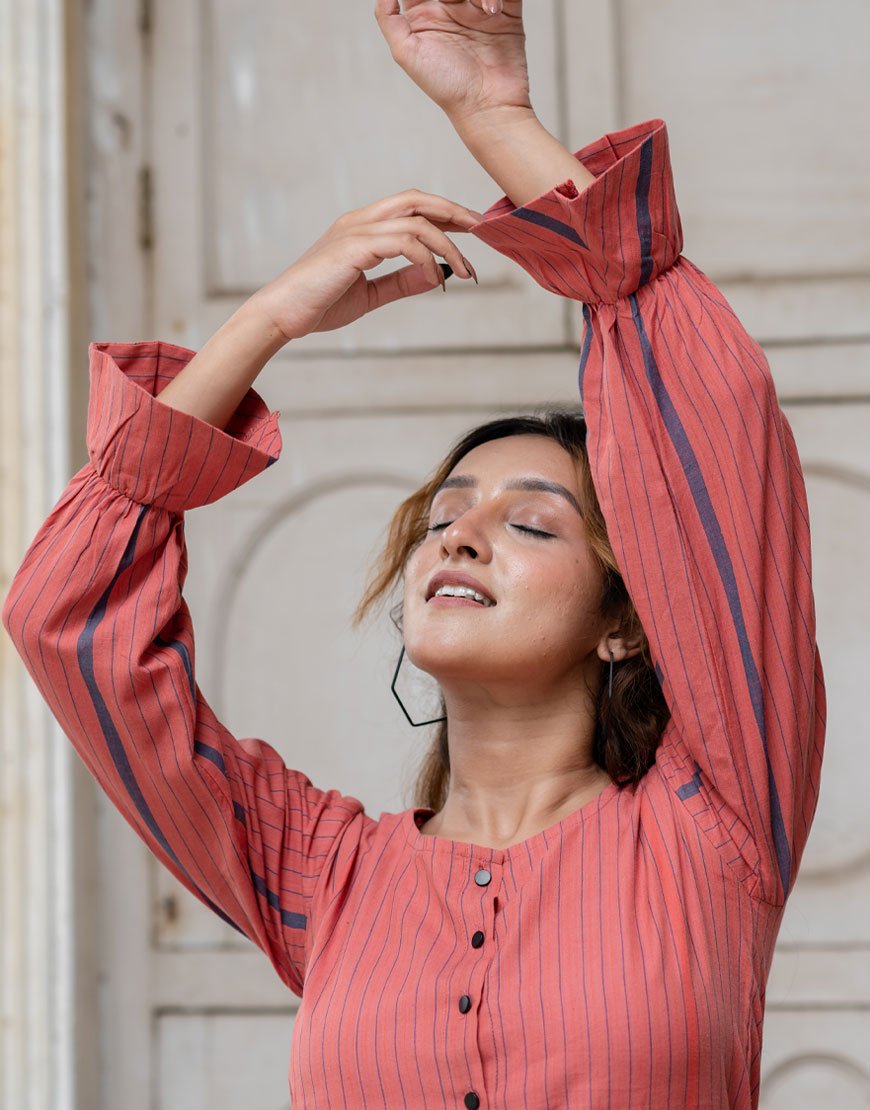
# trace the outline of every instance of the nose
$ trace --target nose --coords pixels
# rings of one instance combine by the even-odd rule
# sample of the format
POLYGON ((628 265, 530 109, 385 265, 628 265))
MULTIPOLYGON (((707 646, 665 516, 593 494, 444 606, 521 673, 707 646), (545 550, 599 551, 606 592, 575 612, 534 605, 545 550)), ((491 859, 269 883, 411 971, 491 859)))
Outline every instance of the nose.
POLYGON ((442 550, 451 555, 459 555, 464 553, 474 559, 490 560, 491 548, 485 525, 484 515, 477 509, 467 509, 442 531, 442 550))

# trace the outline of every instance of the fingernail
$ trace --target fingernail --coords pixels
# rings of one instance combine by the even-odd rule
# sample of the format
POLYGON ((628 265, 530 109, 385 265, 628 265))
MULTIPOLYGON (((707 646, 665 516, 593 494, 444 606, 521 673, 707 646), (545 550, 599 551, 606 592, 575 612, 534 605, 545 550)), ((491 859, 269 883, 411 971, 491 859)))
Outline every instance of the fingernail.
POLYGON ((465 256, 461 256, 464 264, 469 271, 476 284, 480 285, 479 284, 475 269, 465 256))
POLYGON ((441 283, 443 291, 446 293, 446 278, 449 278, 454 272, 448 264, 444 263, 438 263, 439 267, 442 273, 441 283))
POLYGON ((492 15, 498 15, 502 10, 502 0, 483 0, 484 7, 487 12, 492 15))

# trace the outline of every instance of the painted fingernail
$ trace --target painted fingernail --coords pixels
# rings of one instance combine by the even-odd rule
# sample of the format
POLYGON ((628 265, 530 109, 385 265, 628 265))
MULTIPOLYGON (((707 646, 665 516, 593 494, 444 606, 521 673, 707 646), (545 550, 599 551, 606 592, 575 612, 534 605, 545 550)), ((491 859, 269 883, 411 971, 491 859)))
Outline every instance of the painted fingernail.
POLYGON ((470 273, 476 284, 480 285, 479 284, 475 269, 465 256, 461 256, 464 264, 470 273))
POLYGON ((444 263, 439 263, 438 265, 441 272, 441 283, 443 291, 446 293, 446 278, 449 278, 454 272, 448 264, 444 263))
POLYGON ((483 4, 486 11, 492 15, 498 15, 502 10, 502 0, 483 0, 483 4))

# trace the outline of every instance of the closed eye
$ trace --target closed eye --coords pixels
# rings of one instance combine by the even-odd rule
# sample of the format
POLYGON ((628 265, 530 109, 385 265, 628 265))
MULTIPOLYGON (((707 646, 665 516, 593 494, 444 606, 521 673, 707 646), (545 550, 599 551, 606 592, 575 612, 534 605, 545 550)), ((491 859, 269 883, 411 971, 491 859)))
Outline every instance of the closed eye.
MULTIPOLYGON (((511 526, 523 532, 535 535, 542 538, 554 538, 553 534, 526 526, 514 524, 511 526)), ((447 521, 429 527, 427 531, 434 532, 446 528, 452 521, 447 521)))

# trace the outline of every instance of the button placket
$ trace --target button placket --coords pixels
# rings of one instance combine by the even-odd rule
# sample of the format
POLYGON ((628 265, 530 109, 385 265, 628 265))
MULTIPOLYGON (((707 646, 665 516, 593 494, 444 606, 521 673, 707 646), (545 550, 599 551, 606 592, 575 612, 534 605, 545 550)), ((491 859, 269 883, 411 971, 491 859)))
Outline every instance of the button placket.
MULTIPOLYGON (((493 864, 481 864, 472 873, 473 882, 480 890, 481 896, 480 907, 486 932, 482 929, 475 930, 470 937, 471 947, 476 950, 482 948, 488 935, 492 935, 496 899, 492 895, 492 888, 498 886, 493 881, 493 864)), ((477 960, 471 977, 478 982, 479 993, 482 992, 488 960, 477 960)), ((480 1096, 473 1088, 464 1094, 463 1105, 470 1110, 478 1110, 481 1104, 480 1096)), ((469 1014, 475 1004, 473 994, 463 994, 457 1002, 461 1014, 469 1014)), ((471 1082, 476 1078, 471 1075, 471 1082)))
MULTIPOLYGON (((474 881, 477 886, 484 888, 488 886, 492 880, 492 873, 487 867, 479 867, 474 874, 474 881)), ((466 994, 461 996, 459 1003, 460 1012, 464 1014, 469 1012, 472 1005, 472 1001, 469 995, 466 994)), ((485 936, 481 930, 477 930, 473 935, 471 939, 472 948, 479 948, 484 944, 485 936)))

